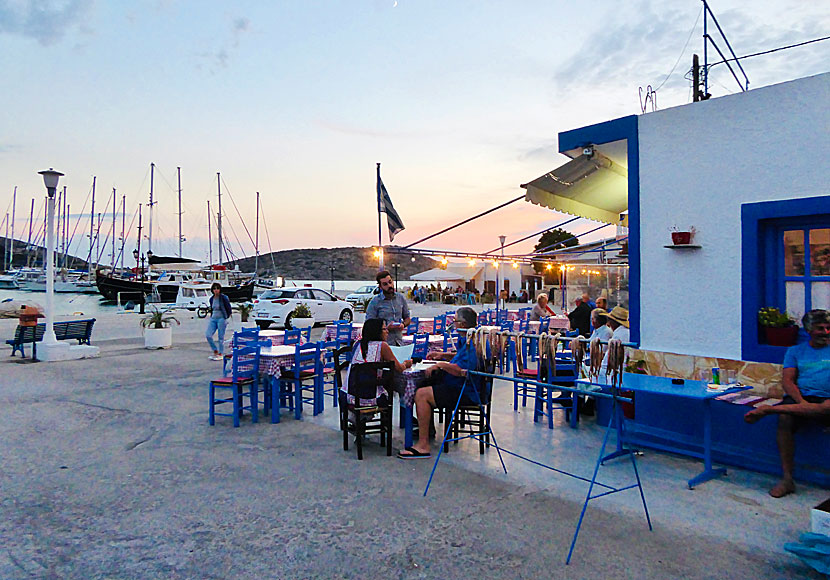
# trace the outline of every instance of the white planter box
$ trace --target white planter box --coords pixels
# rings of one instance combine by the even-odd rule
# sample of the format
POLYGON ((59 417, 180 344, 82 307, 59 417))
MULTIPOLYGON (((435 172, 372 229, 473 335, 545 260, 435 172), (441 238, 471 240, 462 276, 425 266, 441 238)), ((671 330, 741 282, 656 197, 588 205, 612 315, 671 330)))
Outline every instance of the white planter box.
POLYGON ((302 329, 314 326, 315 320, 314 318, 301 318, 291 317, 290 322, 292 328, 302 329))
POLYGON ((172 345, 172 326, 159 329, 155 328, 148 328, 144 329, 145 348, 150 349, 157 349, 170 348, 172 345))
POLYGON ((827 500, 822 503, 811 510, 811 520, 812 532, 830 536, 830 500, 827 500))

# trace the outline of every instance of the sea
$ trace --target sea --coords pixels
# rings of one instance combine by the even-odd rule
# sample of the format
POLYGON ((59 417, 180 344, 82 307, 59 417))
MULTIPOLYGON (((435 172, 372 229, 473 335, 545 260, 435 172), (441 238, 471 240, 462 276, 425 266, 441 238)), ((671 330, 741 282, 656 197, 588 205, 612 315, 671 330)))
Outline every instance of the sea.
MULTIPOLYGON (((118 308, 114 303, 105 301, 100 294, 85 294, 55 293, 54 298, 55 314, 59 316, 66 315, 81 314, 85 316, 94 316, 100 314, 117 312, 118 308)), ((45 306, 45 293, 0 289, 0 302, 10 299, 33 302, 41 306, 45 306)), ((365 285, 376 285, 376 281, 334 280, 335 294, 341 298, 365 285)), ((303 280, 287 279, 283 282, 285 287, 311 287, 331 291, 332 280, 303 280)))

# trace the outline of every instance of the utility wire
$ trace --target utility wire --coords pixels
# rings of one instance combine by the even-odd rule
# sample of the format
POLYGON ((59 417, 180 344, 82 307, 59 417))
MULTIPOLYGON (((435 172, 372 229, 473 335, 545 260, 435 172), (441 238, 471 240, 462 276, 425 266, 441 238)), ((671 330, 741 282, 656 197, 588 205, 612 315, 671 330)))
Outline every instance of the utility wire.
MULTIPOLYGON (((550 248, 555 248, 571 240, 578 240, 578 236, 572 236, 572 237, 556 242, 556 243, 525 255, 533 257, 544 256, 553 253, 558 253, 554 250, 550 248)), ((580 236, 584 236, 614 224, 607 223, 583 233, 579 234, 580 236)), ((561 250, 565 248, 557 248, 561 250)))
POLYGON ((791 45, 776 48, 765 51, 750 54, 729 59, 725 59, 712 64, 707 68, 711 68, 716 65, 739 60, 772 53, 779 51, 798 47, 830 39, 830 36, 823 37, 814 39, 791 45))
POLYGON ((683 48, 674 65, 661 83, 652 91, 654 92, 658 91, 668 80, 674 72, 681 60, 697 27, 700 17, 703 12, 703 8, 699 11, 695 22, 690 32, 686 42, 683 48))
POLYGON ((479 214, 464 220, 440 231, 419 240, 399 249, 408 249, 423 242, 467 223, 504 207, 525 198, 524 193, 516 198, 479 214))
POLYGON ((528 239, 541 235, 551 230, 558 228, 574 221, 582 218, 579 216, 575 217, 560 223, 515 241, 495 249, 485 253, 487 254, 491 254, 501 249, 509 247, 527 240, 528 239))

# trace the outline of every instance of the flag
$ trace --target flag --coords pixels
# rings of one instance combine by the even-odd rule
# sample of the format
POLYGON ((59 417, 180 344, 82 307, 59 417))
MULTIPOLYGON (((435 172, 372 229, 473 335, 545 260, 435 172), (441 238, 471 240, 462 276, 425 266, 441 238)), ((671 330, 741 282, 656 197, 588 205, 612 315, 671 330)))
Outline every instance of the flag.
POLYGON ((389 231, 390 242, 393 241, 396 234, 405 229, 404 225, 400 217, 394 208, 390 197, 379 175, 378 174, 377 183, 378 207, 378 212, 385 212, 387 215, 387 223, 389 231))

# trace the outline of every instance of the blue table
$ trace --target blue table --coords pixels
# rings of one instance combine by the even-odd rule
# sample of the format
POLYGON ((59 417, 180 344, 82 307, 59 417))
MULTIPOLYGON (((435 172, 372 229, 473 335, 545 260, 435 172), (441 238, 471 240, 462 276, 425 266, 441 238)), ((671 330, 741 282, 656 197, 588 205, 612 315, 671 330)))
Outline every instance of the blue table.
MULTIPOLYGON (((739 386, 723 391, 712 391, 707 388, 707 384, 701 381, 689 380, 684 380, 683 384, 672 384, 672 378, 628 373, 624 373, 621 389, 626 390, 672 396, 700 401, 704 404, 702 417, 703 431, 702 452, 698 453, 677 447, 666 446, 666 450, 702 458, 704 462, 704 470, 699 474, 688 481, 689 489, 726 473, 726 468, 713 469, 711 455, 712 451, 711 434, 711 400, 726 393, 749 389, 751 387, 739 386)), ((617 412, 617 429, 621 431, 623 413, 617 412)), ((616 454, 611 454, 606 459, 612 458, 616 454)), ((618 440, 623 439, 620 431, 618 440)))

